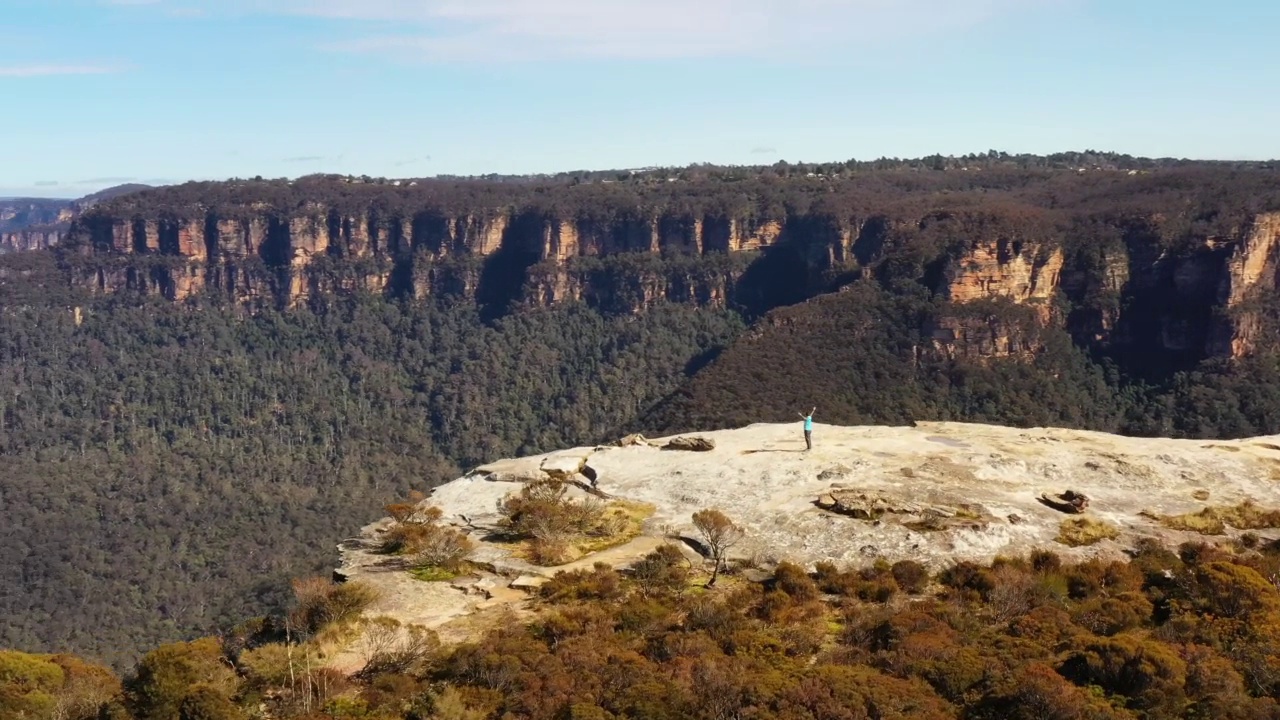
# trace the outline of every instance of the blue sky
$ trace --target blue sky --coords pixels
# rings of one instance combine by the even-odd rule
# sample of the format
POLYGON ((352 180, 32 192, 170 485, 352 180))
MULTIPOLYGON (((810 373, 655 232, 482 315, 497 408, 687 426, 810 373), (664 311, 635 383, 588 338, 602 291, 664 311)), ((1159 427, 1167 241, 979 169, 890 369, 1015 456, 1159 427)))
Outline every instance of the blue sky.
POLYGON ((0 195, 77 196, 112 184, 334 172, 394 177, 719 163, 763 163, 968 153, 994 148, 1016 152, 1103 149, 1144 155, 1266 159, 1280 157, 1280 44, 1275 39, 1280 7, 1274 0, 662 0, 0 0, 0 195))

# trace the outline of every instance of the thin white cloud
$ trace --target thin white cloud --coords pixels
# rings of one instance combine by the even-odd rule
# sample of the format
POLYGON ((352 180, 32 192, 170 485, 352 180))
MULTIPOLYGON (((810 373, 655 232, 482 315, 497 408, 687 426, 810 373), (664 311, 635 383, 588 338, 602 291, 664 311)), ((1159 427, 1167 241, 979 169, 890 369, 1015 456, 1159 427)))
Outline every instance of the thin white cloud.
MULTIPOLYGON (((333 19, 334 31, 346 36, 329 46, 346 51, 387 54, 408 59, 447 61, 510 61, 567 58, 646 59, 704 57, 802 57, 808 55, 851 55, 879 42, 919 41, 924 34, 960 30, 1016 10, 1080 0, 216 0, 189 0, 183 4, 224 12, 251 12, 333 19)), ((117 3, 140 4, 150 0, 112 0, 117 3)))
POLYGON ((0 77, 19 78, 76 75, 93 75, 108 74, 118 72, 119 68, 111 66, 95 65, 80 65, 38 64, 36 65, 20 65, 0 66, 0 77))

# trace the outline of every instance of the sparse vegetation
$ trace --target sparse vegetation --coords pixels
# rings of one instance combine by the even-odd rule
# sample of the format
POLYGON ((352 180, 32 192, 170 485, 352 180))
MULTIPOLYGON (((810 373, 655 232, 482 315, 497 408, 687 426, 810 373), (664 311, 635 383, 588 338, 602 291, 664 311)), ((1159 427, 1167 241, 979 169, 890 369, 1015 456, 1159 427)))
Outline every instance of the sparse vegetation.
POLYGON ((499 503, 504 525, 516 539, 526 541, 529 559, 537 564, 550 566, 562 564, 586 553, 599 551, 631 540, 638 536, 643 522, 654 511, 652 506, 619 500, 608 504, 593 496, 587 495, 577 499, 570 497, 571 484, 559 479, 547 478, 526 483, 521 490, 506 497, 499 503))
POLYGON ((1171 529, 1199 533, 1205 535, 1224 535, 1228 527, 1243 530, 1259 530, 1280 528, 1280 509, 1263 509, 1249 499, 1235 506, 1206 507, 1199 512, 1173 516, 1155 516, 1160 523, 1171 529))
POLYGON ((1118 537, 1120 533, 1119 528, 1101 519, 1089 517, 1068 518, 1062 521, 1056 541, 1072 547, 1078 547, 1092 545, 1102 541, 1118 537))
POLYGON ((707 586, 714 586, 724 567, 727 553, 742 540, 744 533, 728 516, 716 509, 707 509, 693 513, 692 520, 695 528, 705 543, 713 562, 713 571, 707 586))

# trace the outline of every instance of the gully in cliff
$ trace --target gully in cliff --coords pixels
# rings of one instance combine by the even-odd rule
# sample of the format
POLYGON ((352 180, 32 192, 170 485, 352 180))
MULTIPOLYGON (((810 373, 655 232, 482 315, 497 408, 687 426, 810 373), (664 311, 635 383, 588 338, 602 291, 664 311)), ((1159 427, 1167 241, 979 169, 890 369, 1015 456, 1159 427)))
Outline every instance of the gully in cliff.
POLYGON ((801 413, 797 413, 804 421, 804 434, 806 446, 806 450, 812 450, 812 432, 813 422, 812 418, 816 408, 815 406, 808 415, 801 413))

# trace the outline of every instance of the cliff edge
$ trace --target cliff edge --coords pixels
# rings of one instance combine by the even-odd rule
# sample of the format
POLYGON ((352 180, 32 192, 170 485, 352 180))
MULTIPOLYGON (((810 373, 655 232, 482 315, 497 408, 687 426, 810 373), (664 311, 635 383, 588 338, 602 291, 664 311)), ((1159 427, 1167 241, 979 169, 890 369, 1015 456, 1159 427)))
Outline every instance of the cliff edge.
POLYGON ((477 545, 470 558, 473 571, 443 583, 414 580, 399 560, 376 552, 391 518, 367 526, 360 537, 342 543, 341 579, 360 579, 379 588, 382 598, 369 612, 436 629, 443 638, 464 639, 487 610, 522 612, 524 594, 561 570, 590 569, 597 561, 624 568, 666 541, 676 543, 695 564, 701 560, 691 514, 706 508, 719 508, 744 530, 743 540, 730 554, 739 566, 765 568, 784 559, 808 565, 823 561, 857 567, 877 561, 916 560, 937 571, 958 560, 989 561, 999 555, 1024 555, 1035 549, 1052 550, 1071 560, 1118 557, 1144 537, 1172 545, 1192 540, 1233 540, 1248 532, 1280 538, 1280 492, 1280 436, 1228 441, 1146 439, 1061 429, 1022 429, 958 423, 920 423, 913 427, 815 427, 815 448, 806 452, 799 424, 765 424, 695 435, 714 447, 693 452, 665 448, 669 440, 632 439, 626 446, 585 447, 488 464, 434 490, 422 504, 440 508, 443 522, 468 533, 477 545), (535 566, 503 532, 499 502, 533 480, 564 479, 574 494, 651 509, 636 538, 556 567, 535 566), (1069 492, 1087 498, 1084 509, 1071 505, 1069 492))

